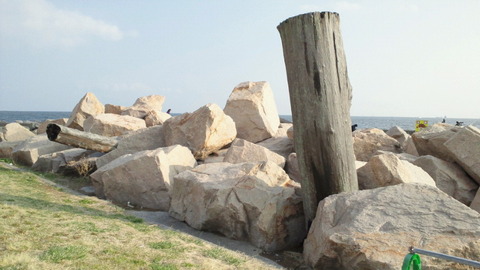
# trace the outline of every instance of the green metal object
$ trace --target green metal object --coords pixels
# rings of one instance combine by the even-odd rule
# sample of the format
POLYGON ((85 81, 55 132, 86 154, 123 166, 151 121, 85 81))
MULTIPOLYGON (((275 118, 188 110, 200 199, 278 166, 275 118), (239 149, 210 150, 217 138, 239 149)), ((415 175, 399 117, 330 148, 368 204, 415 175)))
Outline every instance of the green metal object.
POLYGON ((405 256, 402 267, 402 270, 410 270, 413 265, 413 270, 421 270, 421 262, 420 257, 418 254, 412 253, 410 253, 405 256))

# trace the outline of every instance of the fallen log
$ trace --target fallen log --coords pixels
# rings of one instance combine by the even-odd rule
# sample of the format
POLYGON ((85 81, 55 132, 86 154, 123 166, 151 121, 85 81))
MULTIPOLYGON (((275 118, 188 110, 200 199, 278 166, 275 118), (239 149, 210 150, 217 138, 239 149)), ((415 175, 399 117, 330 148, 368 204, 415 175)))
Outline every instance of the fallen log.
POLYGON ((103 136, 70 128, 52 123, 47 126, 46 132, 49 140, 59 143, 71 146, 105 153, 110 151, 114 149, 118 144, 118 140, 114 138, 110 137, 103 136))

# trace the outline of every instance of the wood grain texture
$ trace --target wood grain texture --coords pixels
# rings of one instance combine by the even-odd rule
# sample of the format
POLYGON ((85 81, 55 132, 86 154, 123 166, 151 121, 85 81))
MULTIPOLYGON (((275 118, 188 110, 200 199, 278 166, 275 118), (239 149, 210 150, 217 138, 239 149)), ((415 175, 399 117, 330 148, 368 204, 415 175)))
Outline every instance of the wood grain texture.
POLYGON ((49 140, 59 143, 75 147, 102 152, 108 152, 114 149, 118 145, 118 140, 114 138, 99 135, 70 128, 61 125, 53 124, 48 124, 46 132, 49 140))
POLYGON ((328 196, 334 194, 358 190, 358 186, 351 131, 350 108, 352 96, 352 91, 347 72, 347 68, 340 28, 338 14, 329 12, 315 12, 301 15, 287 19, 278 26, 282 42, 287 75, 294 128, 294 137, 300 172, 303 178, 302 187, 305 211, 307 222, 313 221, 319 201, 328 196))

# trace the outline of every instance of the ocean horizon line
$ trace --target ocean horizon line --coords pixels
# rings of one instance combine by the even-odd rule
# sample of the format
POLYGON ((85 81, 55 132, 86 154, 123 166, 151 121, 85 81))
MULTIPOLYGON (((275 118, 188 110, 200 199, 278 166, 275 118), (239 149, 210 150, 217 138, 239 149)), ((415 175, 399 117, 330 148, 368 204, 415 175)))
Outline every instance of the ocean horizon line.
MULTIPOLYGON (((440 116, 403 116, 381 115, 383 116, 375 115, 351 115, 351 117, 359 117, 380 118, 416 118, 420 119, 424 118, 435 119, 468 119, 475 120, 480 119, 480 117, 466 117, 454 116, 450 117, 440 116)), ((20 113, 24 112, 29 113, 33 113, 37 112, 44 113, 70 113, 73 111, 55 111, 47 110, 49 111, 37 110, 0 110, 0 112, 14 113, 16 112, 20 113)), ((279 114, 280 117, 285 116, 292 116, 292 114, 279 114)), ((187 112, 183 112, 181 113, 172 113, 175 115, 180 115, 187 112)))

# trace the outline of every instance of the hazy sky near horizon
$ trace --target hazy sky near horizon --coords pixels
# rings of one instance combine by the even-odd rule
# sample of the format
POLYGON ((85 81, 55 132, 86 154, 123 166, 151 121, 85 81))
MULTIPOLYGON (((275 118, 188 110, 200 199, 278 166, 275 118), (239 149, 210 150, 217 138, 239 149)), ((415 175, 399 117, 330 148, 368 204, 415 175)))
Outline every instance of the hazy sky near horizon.
POLYGON ((334 11, 340 14, 342 35, 353 96, 351 111, 352 116, 387 116, 480 118, 480 0, 360 0, 356 1, 264 0, 260 1, 242 0, 181 0, 177 1, 119 0, 76 1, 72 0, 0 0, 0 110, 31 111, 71 111, 86 92, 93 92, 102 103, 131 106, 138 97, 155 94, 166 96, 163 111, 171 108, 174 113, 191 112, 208 103, 215 103, 223 108, 233 88, 243 81, 268 81, 272 87, 279 114, 291 114, 288 88, 281 41, 277 26, 287 18, 312 11, 334 11))

